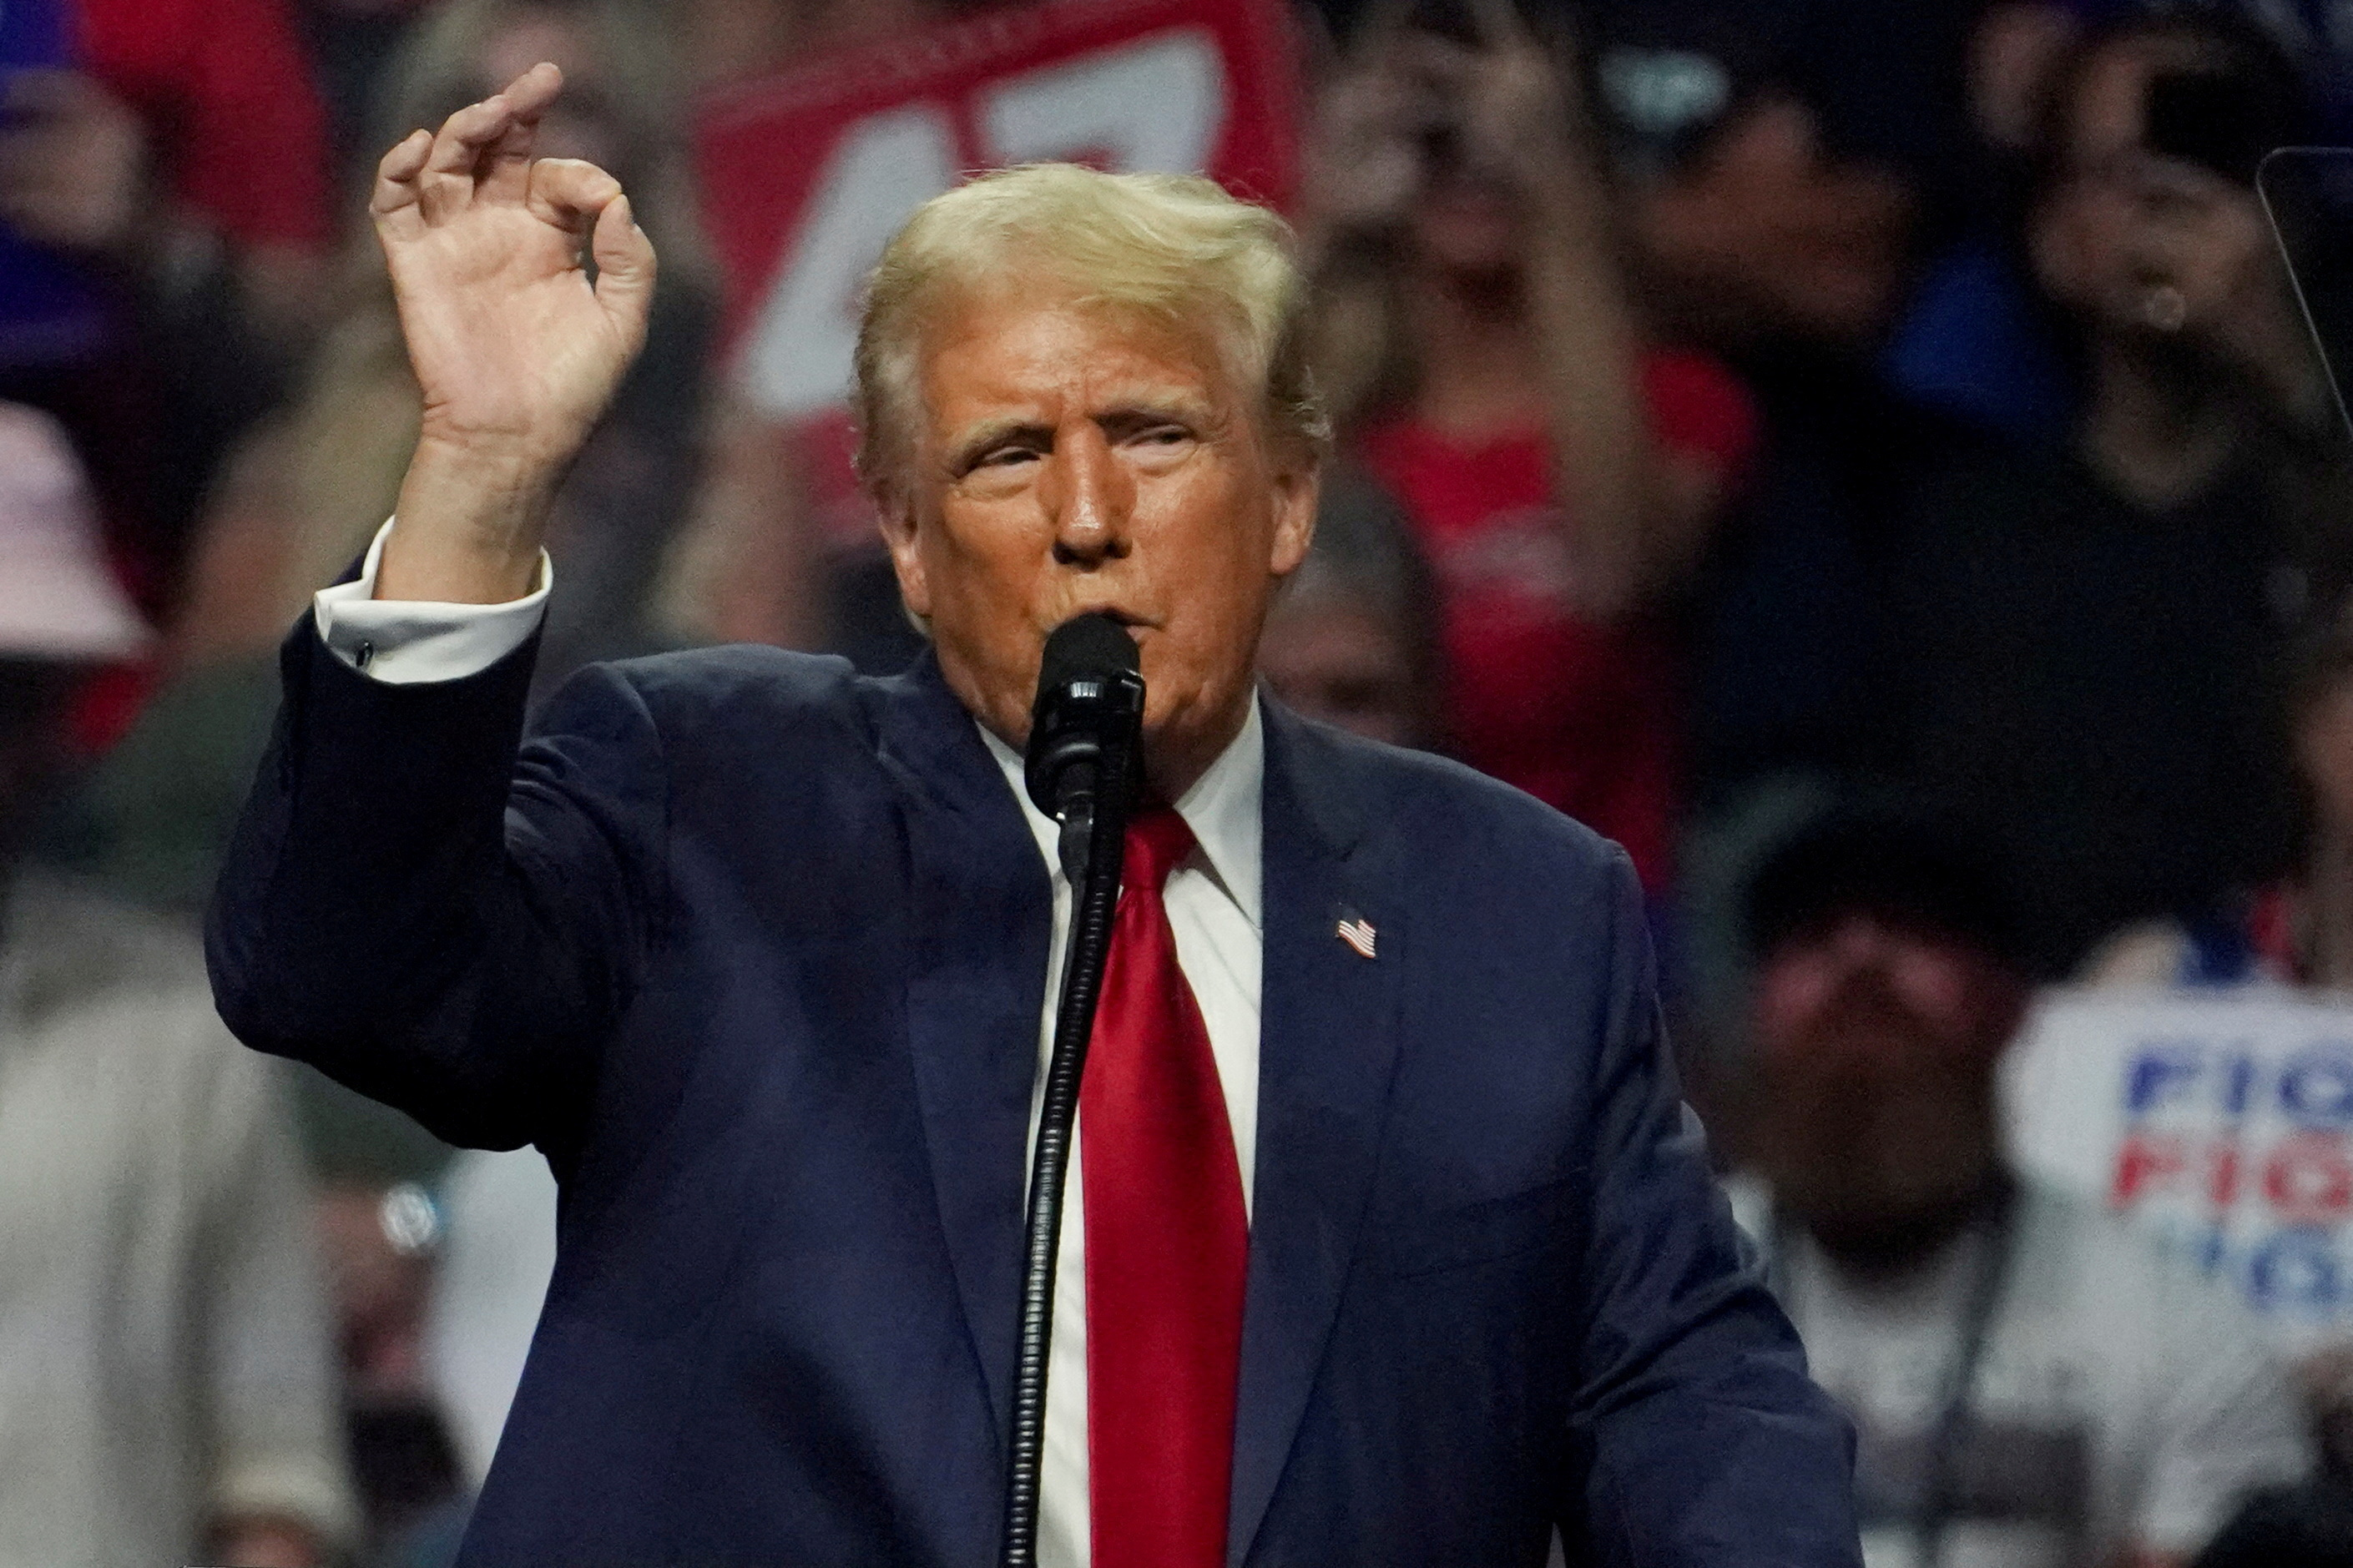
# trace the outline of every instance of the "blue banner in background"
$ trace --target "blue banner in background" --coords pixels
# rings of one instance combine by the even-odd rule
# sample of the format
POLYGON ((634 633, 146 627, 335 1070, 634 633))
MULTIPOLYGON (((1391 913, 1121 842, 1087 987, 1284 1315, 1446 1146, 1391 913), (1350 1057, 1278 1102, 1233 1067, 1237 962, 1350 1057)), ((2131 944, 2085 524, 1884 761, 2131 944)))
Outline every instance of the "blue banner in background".
POLYGON ((0 0, 0 71, 39 67, 63 67, 72 65, 71 37, 65 0, 0 0))

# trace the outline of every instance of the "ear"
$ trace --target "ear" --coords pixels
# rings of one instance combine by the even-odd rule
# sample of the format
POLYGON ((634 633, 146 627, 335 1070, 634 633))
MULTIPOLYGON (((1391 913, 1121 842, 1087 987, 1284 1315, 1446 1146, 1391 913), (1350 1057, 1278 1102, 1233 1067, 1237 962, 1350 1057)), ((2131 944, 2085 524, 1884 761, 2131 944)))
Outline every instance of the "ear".
POLYGON ((913 497, 896 489, 875 494, 879 531, 890 554, 905 608, 917 616, 927 617, 933 613, 922 552, 917 509, 913 497))
POLYGON ((1273 525, 1269 564, 1270 574, 1278 579, 1286 577, 1304 561, 1313 542, 1320 492, 1320 466, 1311 455, 1282 458, 1271 478, 1273 525))

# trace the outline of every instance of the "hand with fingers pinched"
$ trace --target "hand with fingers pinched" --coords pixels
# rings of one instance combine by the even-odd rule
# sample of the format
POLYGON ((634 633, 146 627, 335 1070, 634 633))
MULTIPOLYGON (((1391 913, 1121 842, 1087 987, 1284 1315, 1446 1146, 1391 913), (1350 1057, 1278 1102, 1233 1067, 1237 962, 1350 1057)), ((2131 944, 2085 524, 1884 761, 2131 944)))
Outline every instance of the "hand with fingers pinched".
POLYGON ((494 96, 456 112, 435 133, 420 130, 391 150, 379 165, 370 211, 387 262, 406 343, 423 397, 422 431, 376 583, 378 597, 492 602, 528 592, 553 492, 642 344, 656 271, 654 253, 616 179, 581 161, 533 158, 536 124, 563 87, 560 70, 543 62, 494 96))

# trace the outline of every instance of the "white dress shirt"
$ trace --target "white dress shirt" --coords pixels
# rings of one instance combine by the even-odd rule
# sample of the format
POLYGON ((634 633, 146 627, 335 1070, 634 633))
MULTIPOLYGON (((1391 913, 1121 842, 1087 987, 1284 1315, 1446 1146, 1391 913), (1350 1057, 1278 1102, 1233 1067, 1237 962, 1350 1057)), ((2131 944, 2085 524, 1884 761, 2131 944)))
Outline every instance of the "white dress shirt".
MULTIPOLYGON (((1255 701, 1240 733, 1174 806, 1194 834, 1197 847, 1168 878, 1164 899, 1181 968, 1202 1012, 1230 1122, 1247 1215, 1252 1203, 1262 972, 1261 861, 1264 731, 1255 701)), ((524 599, 494 605, 375 600, 373 584, 389 521, 370 547, 359 579, 316 595, 316 625, 332 652, 374 679, 397 684, 453 679, 479 672, 522 645, 539 625, 554 574, 543 552, 539 587, 524 599)), ((1042 1568, 1086 1568, 1090 1563, 1082 1127, 1076 1130, 1058 1258, 1040 1491, 1038 1559, 1042 1568)), ((1034 1144, 1071 916, 1071 891, 1059 867, 1057 826, 1028 799, 1020 754, 975 721, 1030 826, 1053 888, 1053 926, 1039 1033, 1040 1066, 1032 1101, 1029 1134, 1034 1144)), ((1015 1346, 998 1347, 1009 1364, 1015 1346)))

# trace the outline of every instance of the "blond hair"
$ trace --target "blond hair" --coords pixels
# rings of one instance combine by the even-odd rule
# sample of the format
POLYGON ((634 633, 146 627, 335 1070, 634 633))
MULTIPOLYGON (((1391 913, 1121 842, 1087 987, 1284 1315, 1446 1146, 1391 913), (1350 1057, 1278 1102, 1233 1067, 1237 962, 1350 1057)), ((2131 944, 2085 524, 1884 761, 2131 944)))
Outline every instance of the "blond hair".
POLYGON ((909 440, 920 419, 920 362, 923 332, 954 300, 1014 278, 1069 290, 1082 306, 1136 312, 1180 328, 1206 324, 1215 331, 1235 384, 1261 390, 1261 426, 1273 441, 1314 461, 1329 443, 1329 426, 1309 370, 1301 321, 1305 288, 1292 258, 1292 230, 1274 212, 1234 197, 1207 177, 1168 174, 1108 174, 1071 163, 1038 163, 986 174, 924 204, 894 236, 870 278, 856 353, 856 410, 860 423, 859 471, 878 500, 895 495, 910 458, 909 440))

